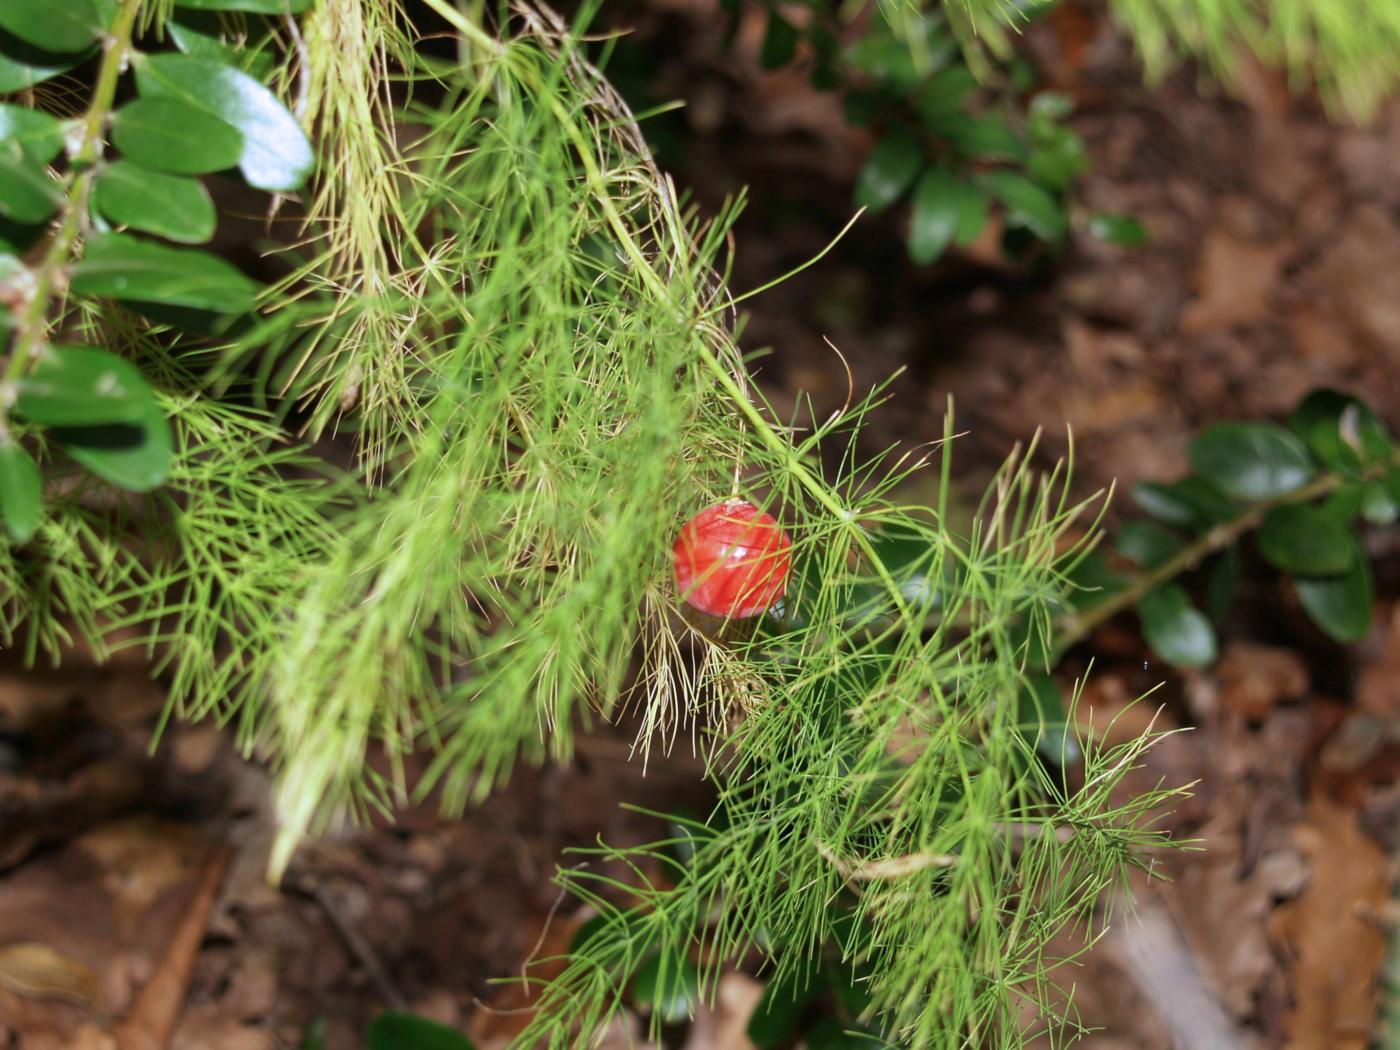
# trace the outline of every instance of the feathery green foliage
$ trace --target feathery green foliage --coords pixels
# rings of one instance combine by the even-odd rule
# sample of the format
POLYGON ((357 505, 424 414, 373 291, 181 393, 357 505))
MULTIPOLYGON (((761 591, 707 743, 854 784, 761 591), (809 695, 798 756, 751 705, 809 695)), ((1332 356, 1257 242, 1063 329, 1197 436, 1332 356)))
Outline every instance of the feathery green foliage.
MULTIPOLYGON (((1316 86, 1332 112, 1363 121, 1371 119, 1400 85, 1400 6, 1389 2, 1349 3, 1344 0, 1270 0, 1265 4, 1246 0, 1111 0, 1110 9, 1140 54, 1149 80, 1158 80, 1186 58, 1201 60, 1214 74, 1230 80, 1248 55, 1286 71, 1299 91, 1316 86)), ((989 34, 995 48, 1004 26, 1015 27, 1054 4, 1054 0, 943 0, 944 6, 965 47, 976 48, 980 37, 989 34)), ((914 6, 914 0, 883 0, 894 12, 914 6)))
MULTIPOLYGON (((1038 480, 1021 457, 1008 467, 971 528, 951 524, 948 425, 936 507, 901 506, 894 490, 916 464, 855 459, 854 434, 875 396, 833 418, 783 426, 747 383, 724 266, 735 205, 703 222, 651 162, 630 113, 589 61, 580 37, 545 10, 520 6, 494 31, 447 0, 425 0, 437 23, 411 28, 390 0, 327 1, 293 21, 235 13, 199 23, 219 58, 180 58, 162 47, 164 29, 179 46, 182 6, 120 0, 92 93, 42 83, 28 98, 79 118, 83 143, 54 190, 32 201, 43 217, 3 251, 23 293, 5 379, 22 387, 62 335, 138 364, 158 409, 139 446, 101 454, 154 454, 166 483, 139 499, 91 468, 91 446, 18 411, 0 435, 43 468, 45 515, 31 538, 0 555, 3 637, 57 658, 68 643, 147 645, 168 675, 173 713, 233 724, 243 747, 275 763, 282 830, 271 865, 280 874, 300 840, 345 816, 436 788, 449 810, 485 799, 518 762, 567 757, 576 728, 636 696, 649 731, 700 731, 729 822, 676 888, 633 887, 649 909, 613 923, 619 937, 582 955, 548 991, 532 1033, 566 1046, 604 1019, 644 947, 704 947, 705 986, 767 930, 793 966, 834 930, 828 906, 847 893, 871 940, 848 950, 872 968, 869 1009, 916 1047, 1019 1042, 1023 998, 1036 1025, 1059 1005, 1044 981, 1045 944, 1157 841, 1144 823, 1158 793, 1124 804, 1108 795, 1145 744, 1089 757, 1087 785, 1072 792, 1035 757, 1019 699, 1032 661, 1018 625, 1050 616, 1080 548, 1062 549, 1075 516, 1063 473, 1038 480), (127 232, 98 236, 88 197, 111 160, 105 135, 132 40, 137 91, 167 114, 213 106, 248 185, 290 194, 311 167, 293 120, 241 70, 276 55, 269 80, 317 142, 317 171, 301 200, 267 199, 270 255, 256 309, 245 309, 255 284, 217 256, 186 254, 127 232), (779 624, 725 648, 673 625, 668 549, 679 520, 736 490, 773 509, 793 533, 802 577, 779 624), (187 87, 199 75, 232 86, 254 105, 237 109, 187 87), (917 581, 884 548, 900 538, 930 552, 917 581), (427 779, 408 784, 399 760, 420 746, 435 753, 427 779), (391 758, 387 778, 368 775, 365 752, 377 742, 391 758), (838 471, 823 473, 821 448, 848 441, 838 471), (419 30, 454 41, 450 59, 413 36, 419 30)), ((134 136, 129 161, 186 179, 228 160, 183 156, 159 136, 134 136)), ((23 180, 44 162, 5 155, 23 180)), ((591 900, 589 876, 574 872, 565 883, 591 900)))

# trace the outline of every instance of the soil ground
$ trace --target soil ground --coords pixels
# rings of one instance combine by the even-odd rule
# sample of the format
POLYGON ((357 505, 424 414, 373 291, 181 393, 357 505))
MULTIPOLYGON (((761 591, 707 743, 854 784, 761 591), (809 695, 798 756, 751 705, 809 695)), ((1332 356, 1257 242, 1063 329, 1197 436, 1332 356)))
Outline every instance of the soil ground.
MULTIPOLYGON (((1326 385, 1359 394, 1400 430, 1400 104, 1366 129, 1330 123, 1311 100, 1291 98, 1276 75, 1251 69, 1231 94, 1183 72, 1151 90, 1142 86, 1128 45, 1094 6, 1070 6, 1025 39, 1047 85, 1072 94, 1094 167, 1080 187, 1082 209, 1137 215, 1151 240, 1133 251, 1078 237, 1054 267, 1039 274, 1004 263, 991 236, 931 268, 905 263, 898 214, 862 221, 826 260, 752 302, 745 343, 773 351, 758 363, 762 381, 781 412, 808 393, 820 415, 843 403, 848 381, 826 338, 838 345, 862 391, 903 369, 866 435, 871 449, 937 437, 950 393, 958 409, 961 462, 973 482, 1039 428, 1047 462, 1073 445, 1079 491, 1183 474, 1185 442, 1203 424, 1229 418, 1281 418, 1307 390, 1326 385)), ((369 1016, 402 1005, 470 1031, 482 1047, 500 1046, 521 1023, 528 996, 491 980, 518 974, 522 960, 562 948, 580 919, 561 904, 550 878, 570 847, 651 840, 660 828, 618 804, 703 808, 694 762, 679 754, 642 770, 627 759, 629 731, 604 727, 569 767, 522 771, 491 804, 450 822, 423 808, 307 846, 279 891, 262 874, 276 819, 267 769, 234 753, 215 727, 173 726, 153 756, 145 747, 163 699, 139 662, 93 667, 76 655, 61 673, 0 666, 0 942, 48 946, 48 956, 0 956, 0 1045, 30 1049, 102 1045, 101 1022, 151 986, 189 983, 183 1007, 165 1010, 176 1050, 297 1048, 314 1018, 325 1018, 328 1048, 354 1048, 369 1016)), ((1196 784, 1169 826, 1205 848, 1162 859, 1169 880, 1130 887, 1137 918, 1117 923, 1099 949, 1060 974, 1096 1049, 1236 1047, 1362 1050, 1377 1030, 1400 822, 1400 538, 1392 528, 1367 537, 1377 571, 1376 627, 1366 643, 1343 651, 1308 627, 1287 587, 1252 565, 1217 667, 1180 676, 1148 659, 1130 621, 1105 625, 1071 659, 1070 672, 1096 661, 1080 718, 1097 731, 1138 729, 1154 708, 1129 702, 1164 679, 1158 725, 1190 729, 1153 750, 1138 783, 1196 784)), ((751 201, 736 233, 735 289, 755 286, 817 254, 849 215, 851 181, 870 144, 799 72, 762 73, 756 58, 759 26, 747 25, 729 49, 705 0, 667 0, 629 13, 654 64, 650 93, 687 99, 668 163, 705 208, 747 185, 751 201)), ((758 985, 737 974, 676 1046, 735 1050, 758 985)), ((629 1018, 610 1045, 630 1046, 629 1018)))

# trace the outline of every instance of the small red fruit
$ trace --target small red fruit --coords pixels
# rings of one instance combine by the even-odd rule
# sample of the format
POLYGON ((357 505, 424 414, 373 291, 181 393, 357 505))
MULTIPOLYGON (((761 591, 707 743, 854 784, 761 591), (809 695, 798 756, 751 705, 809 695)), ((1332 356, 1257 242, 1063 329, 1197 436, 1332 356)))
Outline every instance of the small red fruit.
POLYGON ((733 619, 753 618, 768 610, 785 593, 790 571, 791 541, 775 519, 744 500, 730 500, 702 510, 683 527, 672 551, 678 592, 694 607, 705 614, 733 619))

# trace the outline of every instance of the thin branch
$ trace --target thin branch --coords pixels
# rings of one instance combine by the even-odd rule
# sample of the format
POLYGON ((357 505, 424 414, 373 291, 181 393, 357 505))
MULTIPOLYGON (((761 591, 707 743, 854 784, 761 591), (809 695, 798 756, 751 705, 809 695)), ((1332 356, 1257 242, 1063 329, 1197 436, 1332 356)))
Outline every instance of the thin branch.
MULTIPOLYGON (((83 135, 77 150, 72 156, 67 179, 63 220, 37 270, 34 293, 19 323, 16 344, 2 376, 7 389, 25 373, 31 360, 41 352, 47 333, 47 319, 55 291, 81 231, 88 199, 105 142, 106 124, 113 105, 118 80, 125 69, 131 45, 134 23, 142 0, 122 0, 104 44, 105 52, 98 73, 92 101, 83 120, 83 135)), ((0 414, 7 410, 8 397, 0 397, 0 414)))

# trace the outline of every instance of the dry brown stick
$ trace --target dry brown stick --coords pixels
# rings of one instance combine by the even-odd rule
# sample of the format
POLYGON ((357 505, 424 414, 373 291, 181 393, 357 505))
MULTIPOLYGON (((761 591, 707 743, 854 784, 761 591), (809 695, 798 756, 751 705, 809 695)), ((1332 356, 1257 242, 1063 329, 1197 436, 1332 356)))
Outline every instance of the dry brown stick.
POLYGON ((340 908, 323 887, 304 881, 297 881, 286 884, 288 889, 310 900, 320 908, 342 941, 359 963, 363 966, 386 1004, 396 1009, 403 1009, 407 1004, 407 1000, 389 975, 386 968, 373 948, 354 925, 346 918, 340 908))
POLYGON ((172 1038, 181 1013, 191 975, 209 918, 230 854, 227 847, 219 845, 205 863, 195 894, 174 933, 158 966, 114 1031, 119 1050, 166 1050, 172 1038))

